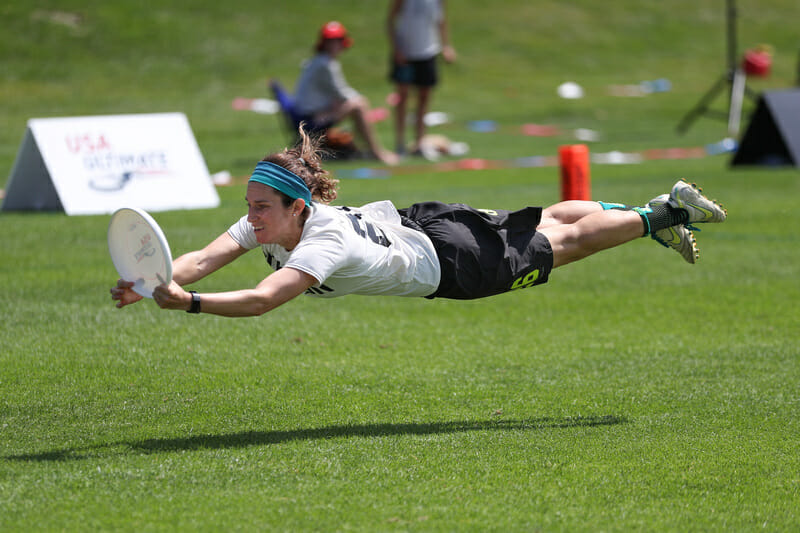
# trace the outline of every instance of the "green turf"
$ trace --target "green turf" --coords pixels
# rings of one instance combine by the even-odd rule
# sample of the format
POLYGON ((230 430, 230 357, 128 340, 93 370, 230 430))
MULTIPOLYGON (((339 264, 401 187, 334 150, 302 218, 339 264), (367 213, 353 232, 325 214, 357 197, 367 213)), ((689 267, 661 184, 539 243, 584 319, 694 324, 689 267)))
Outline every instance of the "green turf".
MULTIPOLYGON (((730 209, 729 221, 698 233, 701 259, 694 267, 646 238, 556 271, 547 285, 477 302, 355 297, 324 301, 303 297, 261 318, 231 319, 158 310, 151 300, 117 311, 107 292, 116 277, 105 244, 108 216, 70 217, 56 213, 0 213, 0 272, 0 531, 102 530, 571 531, 791 531, 800 528, 800 423, 797 418, 800 371, 798 199, 800 176, 795 169, 731 170, 725 156, 651 161, 637 165, 592 165, 594 198, 639 204, 668 189, 679 176, 694 178, 730 209)), ((28 117, 181 110, 187 113, 210 168, 244 174, 260 156, 284 142, 277 118, 230 110, 232 97, 265 96, 264 83, 272 73, 290 82, 310 43, 308 26, 336 16, 352 29, 357 43, 344 60, 348 77, 378 103, 390 89, 384 80, 383 11, 364 1, 280 3, 269 16, 263 3, 238 1, 197 3, 75 2, 11 3, 0 8, 8 29, 0 34, 5 74, 0 83, 0 110, 7 123, 0 133, 0 166, 10 170, 28 117), (37 9, 82 13, 82 23, 75 30, 48 22, 37 9)), ((454 122, 438 131, 471 144, 473 156, 496 159, 553 153, 569 137, 531 138, 509 133, 525 122, 597 129, 606 137, 592 151, 702 146, 725 136, 724 123, 703 117, 682 137, 673 128, 724 67, 723 2, 670 2, 668 7, 626 2, 463 2, 451 3, 453 35, 462 62, 447 69, 434 107, 451 113, 454 122), (606 85, 671 78, 674 91, 637 100, 609 97, 606 85), (559 102, 554 87, 569 78, 587 87, 587 99, 559 102), (495 119, 506 129, 493 135, 470 132, 465 123, 477 119, 495 119)), ((339 204, 359 204, 388 197, 400 205, 428 198, 510 208, 559 200, 556 167, 465 172, 415 173, 378 180, 342 180, 339 204)), ((742 45, 770 42, 776 49, 773 78, 752 81, 758 89, 786 87, 795 78, 797 5, 775 0, 767 7, 740 2, 742 45)), ((243 213, 243 185, 221 188, 219 209, 155 213, 176 255, 206 244, 243 213)), ((250 287, 268 273, 262 257, 255 252, 196 285, 201 292, 250 287)), ((379 132, 390 142, 388 123, 379 132)))

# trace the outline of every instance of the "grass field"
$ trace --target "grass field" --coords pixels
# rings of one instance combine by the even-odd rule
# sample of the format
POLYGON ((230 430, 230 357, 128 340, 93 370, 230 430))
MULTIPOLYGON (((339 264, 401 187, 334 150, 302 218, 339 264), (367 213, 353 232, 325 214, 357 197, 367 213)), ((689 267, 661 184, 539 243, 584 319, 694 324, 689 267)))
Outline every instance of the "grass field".
MULTIPOLYGON (((260 318, 235 319, 161 311, 150 301, 117 311, 107 293, 116 276, 106 249, 107 216, 68 217, 60 213, 1 213, 0 275, 0 530, 239 531, 793 531, 800 528, 800 289, 799 174, 796 169, 730 169, 728 154, 703 158, 592 166, 593 195, 596 199, 641 203, 666 190, 680 177, 693 178, 729 208, 729 221, 698 233, 701 260, 692 267, 648 238, 555 271, 548 285, 476 302, 350 297, 328 301, 301 298, 260 318)), ((0 82, 0 167, 10 170, 28 118, 179 110, 187 113, 210 169, 245 175, 257 159, 286 140, 275 117, 230 110, 233 97, 266 97, 265 82, 273 74, 291 83, 321 21, 338 17, 353 31, 357 44, 342 61, 349 80, 379 105, 390 89, 384 75, 383 9, 368 0, 284 2, 269 9, 255 1, 177 3, 96 2, 88 1, 4 4, 0 49, 6 72, 0 82), (81 15, 72 26, 52 21, 56 11, 81 15)), ((536 138, 512 134, 513 127, 526 122, 595 129, 604 135, 592 152, 702 146, 725 137, 725 123, 703 117, 682 137, 674 126, 724 69, 724 7, 722 2, 506 2, 450 1, 452 34, 462 61, 447 69, 433 108, 451 113, 452 123, 437 131, 471 144, 471 156, 497 159, 554 153, 570 137, 536 138), (605 87, 661 77, 672 80, 673 91, 638 99, 610 97, 605 87), (577 101, 558 100, 554 87, 568 79, 583 84, 588 97, 577 101), (491 135, 469 131, 468 120, 495 119, 505 128, 491 135)), ((342 179, 339 204, 356 205, 388 197, 400 206, 429 198, 506 209, 559 200, 556 167, 461 172, 415 172, 380 180, 342 179)), ((741 47, 767 42, 777 50, 771 78, 751 81, 755 90, 789 87, 794 81, 798 47, 795 2, 774 0, 763 6, 739 1, 741 47)), ((204 245, 244 212, 243 185, 219 188, 222 204, 218 209, 156 213, 176 256, 204 245)), ((252 253, 195 286, 202 292, 251 287, 269 272, 260 254, 252 253)), ((390 125, 382 122, 379 132, 389 145, 390 125)), ((349 170, 356 164, 333 163, 333 171, 349 170)))

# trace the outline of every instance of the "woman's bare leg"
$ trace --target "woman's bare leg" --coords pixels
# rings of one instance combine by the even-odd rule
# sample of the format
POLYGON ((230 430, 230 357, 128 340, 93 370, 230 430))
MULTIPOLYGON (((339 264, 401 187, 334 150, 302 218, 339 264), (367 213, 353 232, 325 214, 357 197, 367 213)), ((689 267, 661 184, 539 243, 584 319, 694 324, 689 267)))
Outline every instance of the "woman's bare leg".
MULTIPOLYGON (((634 211, 604 210, 595 202, 585 202, 589 204, 593 203, 598 207, 590 213, 573 222, 537 227, 539 231, 547 237, 552 247, 554 258, 554 268, 582 259, 597 252, 617 246, 641 237, 644 233, 644 223, 640 214, 634 211)), ((563 214, 556 211, 549 214, 564 217, 577 216, 584 208, 588 210, 590 206, 578 206, 582 209, 567 209, 563 214)))
POLYGON ((425 125, 424 118, 428 111, 430 103, 431 87, 419 87, 417 90, 417 107, 415 111, 415 139, 412 152, 418 151, 421 146, 422 139, 425 133, 425 125))
POLYGON ((352 118, 356 130, 360 136, 366 143, 371 153, 382 162, 389 165, 396 165, 399 161, 398 156, 394 153, 383 148, 379 141, 376 133, 366 117, 369 110, 369 103, 362 97, 347 100, 342 102, 320 117, 325 118, 331 117, 337 122, 347 117, 352 118))
POLYGON ((649 202, 646 207, 630 207, 623 204, 613 204, 589 201, 566 201, 555 204, 543 210, 541 221, 537 229, 548 238, 553 249, 555 267, 582 259, 599 251, 620 245, 645 235, 650 235, 658 242, 679 252, 688 263, 695 263, 698 255, 694 237, 688 224, 725 221, 727 213, 722 206, 704 196, 700 188, 682 180, 674 185, 670 193, 658 196, 649 202))
POLYGON ((406 121, 407 105, 409 94, 409 84, 398 84, 396 87, 396 93, 398 96, 398 100, 394 110, 395 124, 395 147, 398 154, 403 155, 406 150, 405 139, 406 121))
POLYGON ((571 224, 586 216, 603 210, 602 206, 597 202, 593 201, 570 200, 568 201, 563 201, 545 208, 542 213, 541 221, 538 227, 539 229, 554 225, 571 224))

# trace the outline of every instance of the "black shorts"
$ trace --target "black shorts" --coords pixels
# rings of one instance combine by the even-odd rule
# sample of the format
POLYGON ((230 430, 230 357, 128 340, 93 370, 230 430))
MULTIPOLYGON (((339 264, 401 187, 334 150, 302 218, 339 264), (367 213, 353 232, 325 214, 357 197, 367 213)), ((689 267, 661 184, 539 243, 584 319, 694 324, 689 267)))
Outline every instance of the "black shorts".
POLYGON ((541 219, 542 207, 528 207, 517 211, 495 210, 480 210, 461 204, 446 204, 438 202, 424 202, 399 211, 405 225, 423 232, 432 240, 441 265, 441 281, 438 288, 429 298, 472 299, 481 298, 545 283, 553 267, 553 253, 548 239, 536 229, 541 219))
POLYGON ((437 56, 430 58, 431 59, 408 61, 402 65, 395 63, 393 57, 390 61, 390 80, 398 84, 406 84, 421 87, 434 87, 438 82, 437 56))

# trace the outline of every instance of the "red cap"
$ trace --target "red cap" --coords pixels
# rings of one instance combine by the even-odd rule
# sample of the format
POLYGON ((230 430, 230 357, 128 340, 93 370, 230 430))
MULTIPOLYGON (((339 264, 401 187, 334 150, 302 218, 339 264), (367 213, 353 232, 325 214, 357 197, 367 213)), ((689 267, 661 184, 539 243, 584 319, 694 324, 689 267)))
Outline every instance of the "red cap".
POLYGON ((338 21, 332 21, 327 23, 321 28, 320 35, 320 41, 334 39, 342 39, 345 48, 349 48, 352 44, 352 39, 348 37, 346 28, 338 21))

